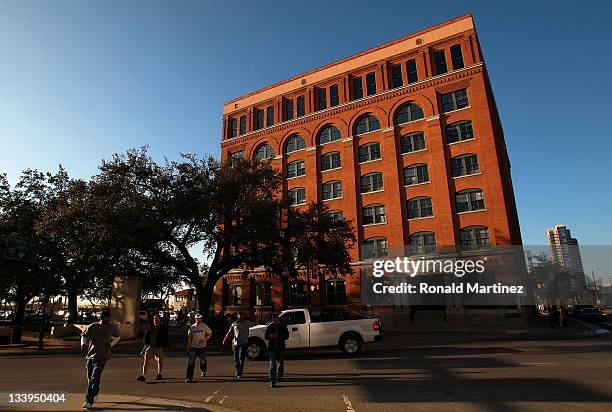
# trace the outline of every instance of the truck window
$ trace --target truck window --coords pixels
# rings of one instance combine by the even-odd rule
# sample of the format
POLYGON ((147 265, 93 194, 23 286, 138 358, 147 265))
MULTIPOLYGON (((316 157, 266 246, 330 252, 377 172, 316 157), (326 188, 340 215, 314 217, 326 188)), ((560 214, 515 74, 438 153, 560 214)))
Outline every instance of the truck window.
POLYGON ((298 311, 296 312, 289 312, 282 315, 278 318, 282 321, 285 322, 286 325, 305 324, 306 322, 305 316, 304 312, 298 311))

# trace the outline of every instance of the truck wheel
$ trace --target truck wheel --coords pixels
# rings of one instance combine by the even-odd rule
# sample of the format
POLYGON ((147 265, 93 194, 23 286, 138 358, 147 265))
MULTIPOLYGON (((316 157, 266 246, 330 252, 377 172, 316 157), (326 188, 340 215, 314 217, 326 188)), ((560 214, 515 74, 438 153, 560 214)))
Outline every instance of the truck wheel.
POLYGON ((350 333, 352 334, 347 334, 342 337, 340 341, 340 348, 345 354, 350 355, 354 355, 360 352, 363 341, 359 335, 354 333, 350 333))
POLYGON ((262 358, 266 350, 264 343, 259 340, 249 340, 247 348, 246 355, 249 360, 257 360, 262 358))

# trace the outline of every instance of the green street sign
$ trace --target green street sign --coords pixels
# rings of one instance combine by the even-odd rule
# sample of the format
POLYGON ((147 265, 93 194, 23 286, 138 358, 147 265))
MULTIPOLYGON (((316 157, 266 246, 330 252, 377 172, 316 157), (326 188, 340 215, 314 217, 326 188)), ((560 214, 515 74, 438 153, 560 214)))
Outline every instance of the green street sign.
POLYGON ((34 240, 17 237, 7 237, 4 252, 4 258, 27 262, 35 262, 40 242, 34 240))

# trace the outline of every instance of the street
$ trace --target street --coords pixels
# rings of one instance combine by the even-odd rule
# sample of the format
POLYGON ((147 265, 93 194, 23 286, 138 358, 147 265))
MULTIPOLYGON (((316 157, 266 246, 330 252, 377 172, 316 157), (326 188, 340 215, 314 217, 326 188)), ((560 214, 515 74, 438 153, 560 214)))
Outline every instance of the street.
MULTIPOLYGON (((154 381, 154 368, 150 369, 148 383, 135 382, 143 358, 118 352, 108 364, 102 378, 101 395, 129 395, 190 401, 210 410, 269 411, 352 411, 444 410, 451 408, 455 410, 610 410, 612 406, 612 340, 609 334, 561 331, 542 334, 506 334, 502 335, 468 334, 388 335, 383 343, 368 346, 356 358, 347 358, 334 349, 306 352, 289 352, 286 357, 286 376, 276 389, 270 388, 267 382, 267 361, 247 362, 245 377, 239 381, 233 375, 233 361, 229 353, 212 350, 208 358, 209 371, 205 382, 199 379, 193 384, 183 383, 187 358, 182 353, 171 352, 166 360, 163 381, 154 381)), ((45 391, 64 391, 80 401, 85 387, 84 359, 73 351, 49 351, 41 354, 7 353, 0 357, 0 391, 36 392, 45 391)), ((177 410, 168 407, 149 409, 143 405, 134 410, 177 410)), ((104 400, 95 405, 104 410, 104 400)))

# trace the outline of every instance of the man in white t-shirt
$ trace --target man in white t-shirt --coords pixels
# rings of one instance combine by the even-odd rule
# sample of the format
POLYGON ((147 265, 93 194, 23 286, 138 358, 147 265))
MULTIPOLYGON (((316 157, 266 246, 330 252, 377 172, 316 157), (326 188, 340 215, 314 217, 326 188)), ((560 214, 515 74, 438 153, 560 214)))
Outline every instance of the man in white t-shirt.
POLYGON ((186 375, 185 383, 192 383, 195 366, 195 358, 199 356, 200 362, 201 379, 205 377, 207 369, 206 354, 206 347, 207 341, 212 337, 212 331, 207 325, 203 323, 203 318, 201 314, 197 313, 195 316, 195 323, 190 326, 188 332, 188 348, 189 360, 186 375))

